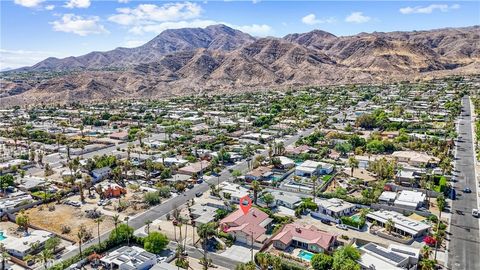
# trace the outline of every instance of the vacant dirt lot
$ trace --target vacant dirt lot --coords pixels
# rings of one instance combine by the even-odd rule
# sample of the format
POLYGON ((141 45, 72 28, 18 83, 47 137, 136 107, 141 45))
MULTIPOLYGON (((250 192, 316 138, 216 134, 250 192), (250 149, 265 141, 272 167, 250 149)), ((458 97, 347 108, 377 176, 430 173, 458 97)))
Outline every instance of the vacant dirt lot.
MULTIPOLYGON (((73 241, 77 241, 76 235, 80 225, 83 224, 92 232, 94 238, 97 236, 97 224, 95 224, 93 219, 86 217, 86 214, 82 208, 76 208, 71 206, 60 204, 55 204, 55 211, 49 211, 47 207, 43 207, 43 210, 37 207, 26 211, 30 219, 31 224, 38 227, 58 234, 68 238, 73 241), (69 226, 72 230, 66 234, 62 234, 62 226, 69 226)), ((100 233, 106 232, 114 227, 114 225, 112 217, 104 216, 104 220, 100 225, 100 233)))

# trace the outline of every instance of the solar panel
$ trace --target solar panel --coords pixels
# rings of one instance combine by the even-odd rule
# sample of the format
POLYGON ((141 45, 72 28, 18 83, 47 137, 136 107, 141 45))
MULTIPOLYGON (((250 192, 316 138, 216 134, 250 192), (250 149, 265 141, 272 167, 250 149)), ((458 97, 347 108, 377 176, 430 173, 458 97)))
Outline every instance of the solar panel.
POLYGON ((391 250, 397 252, 409 255, 413 257, 417 256, 416 255, 415 253, 409 251, 403 250, 392 248, 391 249, 391 250))
POLYGON ((378 248, 377 247, 376 245, 371 244, 367 244, 364 248, 370 251, 388 259, 397 263, 398 263, 404 260, 406 258, 402 256, 393 252, 385 252, 385 251, 378 248))

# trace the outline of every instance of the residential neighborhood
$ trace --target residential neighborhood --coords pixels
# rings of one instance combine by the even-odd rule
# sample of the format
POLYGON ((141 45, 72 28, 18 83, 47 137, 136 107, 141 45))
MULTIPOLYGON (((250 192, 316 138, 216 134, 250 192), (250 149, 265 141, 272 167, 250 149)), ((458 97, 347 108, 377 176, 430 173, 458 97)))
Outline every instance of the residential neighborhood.
MULTIPOLYGON (((83 104, 28 106, 0 110, 0 216, 0 246, 5 269, 211 269, 446 269, 465 262, 452 253, 451 247, 468 245, 464 238, 478 239, 478 177, 465 183, 467 171, 459 164, 466 158, 476 166, 478 156, 458 156, 467 137, 478 154, 478 122, 458 120, 466 116, 475 118, 480 109, 477 89, 480 85, 478 78, 453 77, 425 82, 372 85, 346 85, 281 92, 271 91, 251 93, 83 104), (459 222, 468 222, 469 229, 462 238, 456 239, 459 222), (248 211, 244 212, 241 203, 246 196, 251 202, 248 211), (463 131, 469 125, 470 134, 463 131)), ((464 249, 476 251, 478 246, 464 249)))

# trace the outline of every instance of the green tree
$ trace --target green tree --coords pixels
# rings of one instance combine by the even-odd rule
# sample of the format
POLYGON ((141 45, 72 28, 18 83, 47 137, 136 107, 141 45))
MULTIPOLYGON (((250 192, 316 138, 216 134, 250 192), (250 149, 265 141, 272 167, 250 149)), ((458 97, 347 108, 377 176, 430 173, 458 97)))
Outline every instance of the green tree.
POLYGON ((262 196, 262 200, 267 204, 267 207, 270 207, 270 204, 274 202, 275 198, 271 193, 266 193, 262 196))
POLYGON ((333 256, 333 265, 332 269, 335 270, 360 270, 360 266, 356 261, 360 259, 360 252, 356 248, 351 245, 347 245, 340 248, 336 250, 333 256))
POLYGON ((203 254, 204 252, 203 263, 204 261, 203 268, 204 270, 208 269, 207 244, 208 239, 212 236, 216 234, 216 230, 217 224, 212 222, 204 224, 202 224, 197 227, 197 233, 200 238, 201 238, 202 242, 203 254))
POLYGON ((314 270, 328 270, 332 269, 333 263, 333 257, 329 255, 322 253, 318 253, 320 254, 316 254, 312 257, 311 264, 314 270))
POLYGON ((56 250, 61 243, 61 239, 59 237, 55 236, 56 237, 49 238, 45 243, 45 249, 53 250, 51 251, 54 253, 56 253, 56 250))
POLYGON ((129 239, 133 236, 133 228, 132 228, 125 224, 119 224, 116 229, 112 231, 111 235, 110 233, 109 241, 110 241, 117 244, 126 242, 129 239))
POLYGON ((163 251, 169 242, 168 238, 164 234, 157 232, 152 232, 148 234, 148 235, 144 240, 144 249, 149 252, 151 252, 155 254, 158 254, 163 251))

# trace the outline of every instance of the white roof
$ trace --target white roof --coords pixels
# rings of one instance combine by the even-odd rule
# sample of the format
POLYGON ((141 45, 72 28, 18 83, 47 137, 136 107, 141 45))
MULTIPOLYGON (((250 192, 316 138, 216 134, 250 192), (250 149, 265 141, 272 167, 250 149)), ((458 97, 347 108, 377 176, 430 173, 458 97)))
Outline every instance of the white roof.
POLYGON ((2 242, 7 250, 13 250, 22 253, 24 253, 30 249, 32 244, 37 242, 41 244, 45 242, 52 237, 52 233, 46 231, 40 230, 31 230, 28 235, 20 238, 15 238, 17 237, 10 236, 3 240, 2 242))
POLYGON ((411 234, 415 235, 419 232, 430 229, 430 225, 424 223, 404 216, 402 214, 392 211, 381 210, 379 211, 372 212, 368 214, 367 213, 367 217, 377 220, 383 223, 387 223, 387 220, 391 218, 394 223, 394 227, 401 230, 411 234))
POLYGON ((397 193, 395 192, 389 191, 386 191, 382 192, 382 193, 379 198, 380 201, 391 201, 395 200, 395 199, 397 195, 397 193))
POLYGON ((401 203, 414 204, 416 205, 426 200, 426 194, 423 193, 418 191, 402 190, 395 202, 396 203, 401 203))

